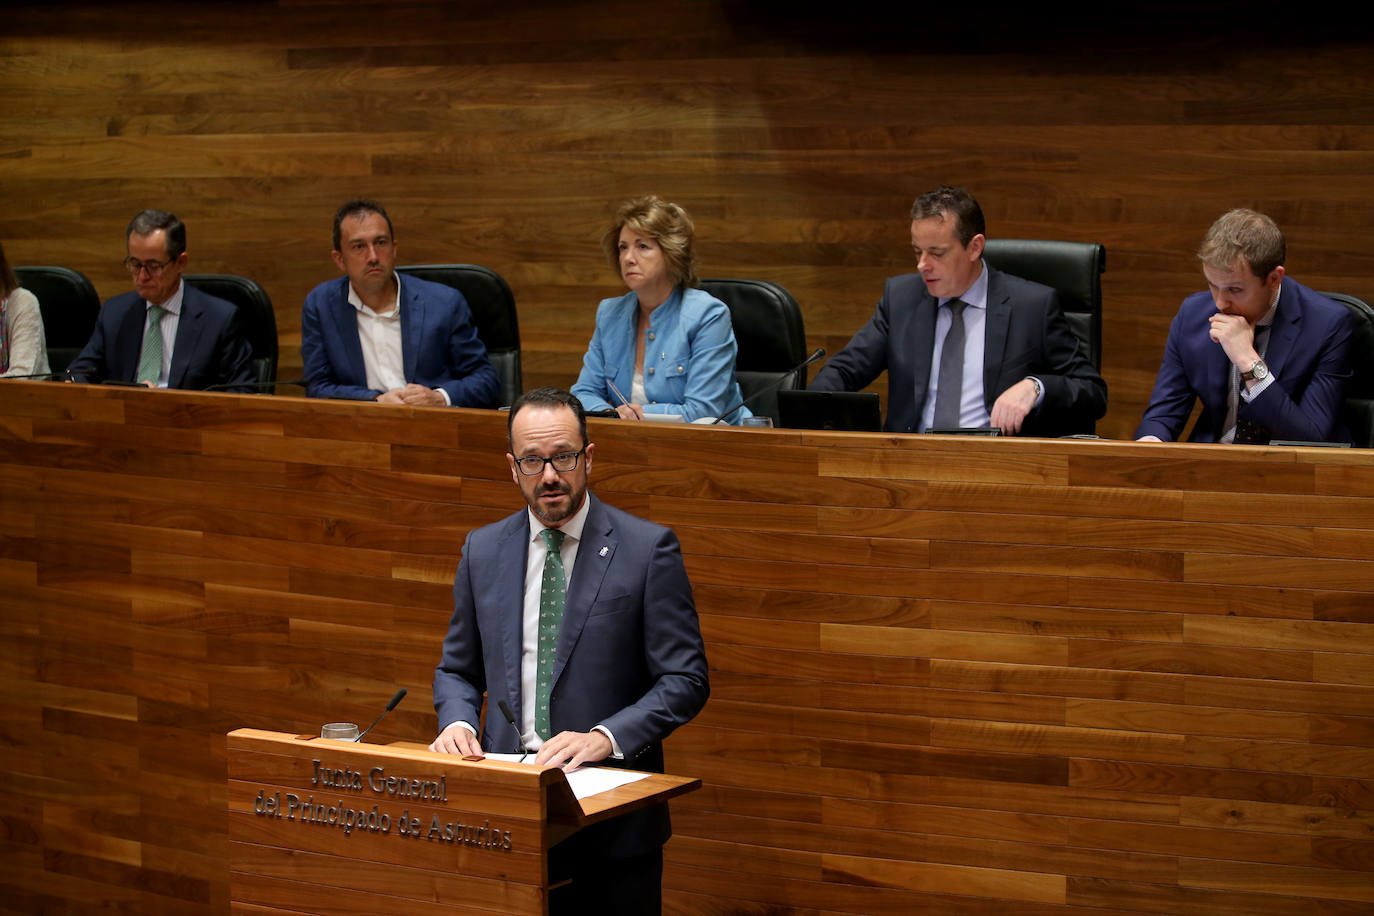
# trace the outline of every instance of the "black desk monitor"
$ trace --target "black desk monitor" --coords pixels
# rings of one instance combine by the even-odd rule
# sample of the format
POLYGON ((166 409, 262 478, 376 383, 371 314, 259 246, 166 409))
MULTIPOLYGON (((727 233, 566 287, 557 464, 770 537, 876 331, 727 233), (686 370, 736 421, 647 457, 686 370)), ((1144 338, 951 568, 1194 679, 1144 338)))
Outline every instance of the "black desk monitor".
POLYGON ((842 392, 795 390, 779 390, 777 394, 781 428, 876 432, 882 429, 879 395, 869 392, 842 392))

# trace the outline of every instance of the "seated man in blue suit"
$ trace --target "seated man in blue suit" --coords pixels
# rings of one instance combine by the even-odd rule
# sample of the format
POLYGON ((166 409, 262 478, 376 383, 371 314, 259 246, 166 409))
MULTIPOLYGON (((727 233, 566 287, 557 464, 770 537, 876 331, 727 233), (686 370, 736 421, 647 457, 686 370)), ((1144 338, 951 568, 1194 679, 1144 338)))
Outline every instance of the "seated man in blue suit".
POLYGON ((69 377, 78 382, 110 381, 136 383, 159 388, 254 391, 250 344, 241 332, 237 306, 183 283, 182 276, 188 260, 185 225, 174 214, 149 208, 136 215, 126 228, 126 265, 137 289, 103 303, 91 339, 69 367, 69 377))
POLYGON ((1237 209, 1224 214, 1210 227, 1198 254, 1210 289, 1185 298, 1171 327, 1153 393, 1135 435, 1142 441, 1170 441, 1178 439, 1198 398, 1204 407, 1188 439, 1195 442, 1266 443, 1272 439, 1328 441, 1345 435, 1339 416, 1350 371, 1347 357, 1355 321, 1345 307, 1285 277, 1286 244, 1281 231, 1271 218, 1251 210, 1237 209))
POLYGON ((1089 432, 1106 410, 1107 386, 1085 356, 1062 313, 1054 289, 997 271, 984 264, 985 220, 979 204, 964 187, 942 187, 919 196, 911 210, 911 238, 919 272, 889 279, 873 318, 820 370, 810 389, 853 392, 864 388, 886 369, 888 376, 888 414, 883 428, 893 432, 923 432, 933 429, 996 427, 1011 435, 1052 436, 1089 432))
MULTIPOLYGON (((534 763, 574 769, 584 764, 621 761, 635 769, 663 772, 662 739, 700 712, 709 695, 708 668, 689 580, 674 532, 601 503, 585 489, 596 449, 588 440, 583 405, 568 392, 541 387, 518 398, 508 416, 508 464, 529 508, 469 534, 455 578, 453 615, 433 684, 440 732, 430 750, 467 755, 535 751, 534 763), (516 729, 497 711, 502 703, 510 708, 516 729), (479 729, 484 693, 487 701, 486 728, 479 729)), ((572 885, 552 895, 553 912, 647 914, 660 912, 662 845, 671 833, 666 805, 659 805, 586 828, 553 848, 549 865, 558 877, 572 876, 572 885)))
POLYGON ((332 258, 345 276, 319 285, 305 299, 302 316, 302 354, 308 396, 365 400, 416 406, 494 407, 499 395, 499 380, 474 326, 469 306, 461 293, 451 287, 401 275, 395 271, 396 247, 391 221, 382 206, 370 200, 353 200, 340 207, 334 218, 332 258))

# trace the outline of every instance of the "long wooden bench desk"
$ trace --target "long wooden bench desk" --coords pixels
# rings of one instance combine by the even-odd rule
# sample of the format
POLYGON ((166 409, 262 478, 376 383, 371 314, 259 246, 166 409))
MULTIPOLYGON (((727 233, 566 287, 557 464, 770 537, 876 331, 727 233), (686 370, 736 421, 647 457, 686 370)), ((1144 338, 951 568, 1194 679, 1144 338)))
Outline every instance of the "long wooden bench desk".
MULTIPOLYGON (((674 802, 675 836, 668 846, 664 896, 668 913, 1356 914, 1374 909, 1374 453, 1344 450, 922 437, 687 428, 593 420, 593 489, 608 502, 676 529, 693 579, 711 666, 712 697, 703 714, 667 742, 669 770, 704 779, 703 790, 674 802)), ((371 721, 399 685, 414 694, 368 740, 429 740, 435 727, 428 688, 449 615, 451 580, 466 533, 523 505, 504 461, 505 414, 278 398, 9 382, 0 387, 0 864, 0 912, 226 913, 225 732, 241 727, 308 733, 327 720, 371 721)))

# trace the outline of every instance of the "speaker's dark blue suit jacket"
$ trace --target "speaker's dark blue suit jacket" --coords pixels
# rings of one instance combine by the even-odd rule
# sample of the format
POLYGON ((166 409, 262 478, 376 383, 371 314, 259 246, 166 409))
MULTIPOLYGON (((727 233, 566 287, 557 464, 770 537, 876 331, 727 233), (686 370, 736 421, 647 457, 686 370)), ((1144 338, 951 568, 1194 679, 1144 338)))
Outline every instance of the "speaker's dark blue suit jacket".
MULTIPOLYGON (((585 732, 600 724, 610 730, 622 750, 627 768, 662 772, 662 739, 700 712, 709 694, 707 663, 692 594, 676 536, 668 529, 611 507, 588 495, 591 502, 568 589, 551 690, 551 730, 585 732)), ((481 746, 493 752, 518 752, 521 739, 496 710, 500 699, 508 703, 518 723, 522 720, 521 662, 524 576, 530 535, 528 511, 522 510, 500 522, 472 531, 465 544, 454 587, 454 612, 433 683, 439 730, 457 721, 478 724, 484 691, 490 708, 481 746)), ((666 806, 661 805, 583 829, 579 842, 595 843, 613 858, 641 854, 665 842, 670 832, 666 806)))

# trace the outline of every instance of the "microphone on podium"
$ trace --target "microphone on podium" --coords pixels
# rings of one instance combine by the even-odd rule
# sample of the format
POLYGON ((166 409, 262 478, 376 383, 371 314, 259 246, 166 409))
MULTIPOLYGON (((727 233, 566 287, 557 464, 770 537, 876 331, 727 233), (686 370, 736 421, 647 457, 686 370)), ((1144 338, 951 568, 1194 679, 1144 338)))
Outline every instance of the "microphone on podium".
POLYGON ((795 373, 822 358, 827 353, 824 347, 818 347, 803 361, 789 370, 781 374, 777 380, 752 393, 714 419, 703 425, 717 425, 726 417, 732 414, 741 407, 745 406, 760 396, 777 389, 795 373))
POLYGON ((359 742, 390 712, 404 699, 408 692, 406 688, 400 688, 388 703, 384 710, 371 725, 369 725, 354 741, 359 742))
POLYGON ((67 380, 72 380, 70 369, 45 373, 37 373, 3 376, 3 380, 30 380, 45 381, 58 379, 67 380))
MULTIPOLYGON (((505 700, 498 700, 498 706, 503 715, 514 731, 519 739, 521 733, 520 729, 517 725, 512 712, 505 700)), ((520 762, 523 763, 529 751, 522 747, 522 756, 520 762)))

